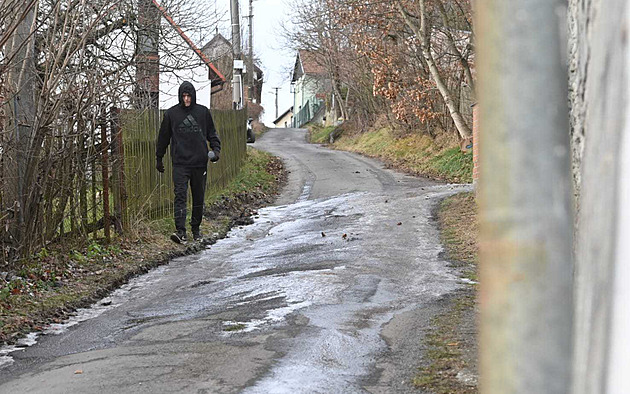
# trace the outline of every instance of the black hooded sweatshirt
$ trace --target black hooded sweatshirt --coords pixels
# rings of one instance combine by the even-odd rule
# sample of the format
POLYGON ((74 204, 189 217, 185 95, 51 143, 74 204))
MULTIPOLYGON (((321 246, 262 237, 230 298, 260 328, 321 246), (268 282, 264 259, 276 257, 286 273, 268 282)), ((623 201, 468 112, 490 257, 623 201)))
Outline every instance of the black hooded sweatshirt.
POLYGON ((196 103, 196 92, 194 87, 191 83, 186 81, 181 84, 178 91, 179 103, 167 110, 162 121, 157 141, 156 152, 157 159, 162 159, 170 143, 172 165, 196 168, 206 167, 208 159, 208 149, 206 141, 210 143, 211 149, 218 155, 221 149, 220 142, 210 112, 207 107, 196 103), (183 93, 191 94, 191 105, 186 107, 183 100, 183 93))

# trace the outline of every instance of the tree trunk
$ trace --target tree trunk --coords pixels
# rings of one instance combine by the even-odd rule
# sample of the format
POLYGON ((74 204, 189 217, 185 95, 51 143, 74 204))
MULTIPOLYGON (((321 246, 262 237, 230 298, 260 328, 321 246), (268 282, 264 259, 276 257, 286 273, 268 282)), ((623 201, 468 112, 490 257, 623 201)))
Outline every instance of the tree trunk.
POLYGON ((471 137, 472 132, 460 113, 459 108, 445 82, 442 77, 431 52, 430 40, 430 36, 426 19, 426 12, 424 0, 419 0, 420 14, 420 26, 413 22, 398 0, 397 5, 400 13, 408 26, 420 38, 423 56, 428 65, 431 76, 435 83, 449 111, 450 115, 454 122, 461 139, 471 137))
POLYGON ((24 210, 26 202, 26 192, 25 181, 27 170, 28 157, 27 153, 34 125, 35 106, 34 101, 34 42, 31 38, 31 34, 34 27, 35 11, 32 6, 34 4, 29 4, 30 9, 18 17, 23 19, 11 21, 18 24, 13 37, 6 43, 6 59, 8 68, 7 89, 10 113, 7 115, 10 120, 8 130, 10 143, 7 148, 5 162, 11 178, 6 182, 3 198, 7 201, 5 205, 12 210, 13 218, 10 222, 9 231, 12 236, 14 245, 17 249, 21 249, 24 238, 24 210))
MULTIPOLYGON (((474 93, 475 90, 475 85, 470 66, 468 59, 464 57, 461 51, 457 47, 453 36, 448 29, 450 28, 447 15, 446 10, 442 1, 438 0, 438 8, 442 17, 443 23, 446 28, 444 32, 447 38, 448 43, 453 55, 457 56, 460 63, 463 69, 464 75, 468 84, 474 93)), ((471 39, 472 42, 472 36, 471 39)))

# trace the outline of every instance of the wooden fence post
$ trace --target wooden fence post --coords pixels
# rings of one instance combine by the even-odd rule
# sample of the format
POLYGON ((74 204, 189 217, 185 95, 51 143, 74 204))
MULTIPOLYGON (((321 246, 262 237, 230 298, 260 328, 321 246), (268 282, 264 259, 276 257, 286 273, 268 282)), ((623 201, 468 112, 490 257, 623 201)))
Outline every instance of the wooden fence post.
POLYGON ((114 172, 116 172, 115 178, 116 184, 116 194, 115 198, 116 204, 116 211, 120 225, 118 227, 119 232, 124 232, 128 231, 128 227, 127 194, 125 183, 125 162, 124 157, 125 153, 123 139, 123 131, 120 122, 120 109, 116 107, 112 107, 111 112, 112 138, 115 142, 113 151, 116 155, 114 172))

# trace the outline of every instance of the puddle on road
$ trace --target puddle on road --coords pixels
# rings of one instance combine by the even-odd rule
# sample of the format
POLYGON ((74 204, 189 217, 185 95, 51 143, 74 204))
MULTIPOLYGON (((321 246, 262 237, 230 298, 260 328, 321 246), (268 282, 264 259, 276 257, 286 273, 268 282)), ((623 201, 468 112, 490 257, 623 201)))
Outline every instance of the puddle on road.
POLYGON ((313 183, 313 181, 307 181, 304 186, 301 194, 298 198, 296 202, 302 202, 307 201, 310 195, 313 183))
MULTIPOLYGON (((226 238, 213 245, 204 252, 184 258, 188 266, 203 262, 204 257, 209 253, 215 255, 218 249, 233 248, 234 243, 242 243, 243 234, 252 234, 251 228, 256 229, 265 228, 263 238, 273 237, 269 230, 290 233, 294 233, 297 228, 301 228, 312 217, 321 215, 322 209, 339 204, 339 200, 330 202, 322 201, 307 201, 312 185, 307 183, 304 188, 299 202, 286 206, 264 208, 259 211, 259 218, 254 226, 243 226, 232 229, 226 238), (291 212, 294 219, 298 219, 299 223, 282 223, 287 211, 291 212), (304 218, 303 212, 309 212, 304 218)), ((95 303, 91 307, 78 309, 74 314, 62 323, 53 323, 46 326, 40 331, 30 333, 16 344, 0 348, 0 369, 14 363, 10 353, 23 350, 36 344, 39 337, 43 335, 60 335, 82 322, 95 318, 131 299, 132 295, 139 294, 148 286, 162 279, 163 273, 171 267, 167 265, 153 269, 148 273, 135 278, 115 291, 109 296, 95 303)), ((246 326, 244 331, 249 332, 264 326, 282 321, 286 316, 295 311, 310 305, 309 301, 295 301, 286 307, 269 310, 265 318, 241 323, 246 326)), ((275 247, 266 247, 265 252, 255 251, 260 257, 275 250, 280 252, 283 247, 275 247)), ((202 281, 193 283, 192 288, 201 287, 205 285, 212 285, 212 281, 202 281)), ((265 266, 258 269, 251 267, 240 272, 241 275, 248 272, 256 272, 269 267, 265 266)), ((238 322, 233 324, 242 324, 238 322)))
POLYGON ((5 346, 0 349, 0 368, 9 365, 13 363, 13 359, 9 354, 18 351, 23 350, 26 348, 35 344, 40 333, 34 332, 29 334, 24 338, 22 338, 17 341, 16 345, 5 346))
POLYGON ((313 304, 308 301, 304 301, 279 308, 268 310, 266 318, 260 319, 256 319, 248 321, 224 321, 223 323, 224 327, 244 327, 239 330, 224 330, 224 335, 228 335, 239 332, 251 332, 262 328, 265 326, 277 323, 284 321, 287 316, 296 311, 309 306, 313 304))
MULTIPOLYGON (((254 296, 268 294, 271 288, 286 300, 283 306, 270 309, 259 315, 264 317, 247 321, 224 322, 225 326, 241 326, 245 328, 232 332, 250 332, 286 321, 287 316, 298 311, 311 310, 313 306, 344 304, 347 318, 349 301, 365 307, 365 303, 356 302, 362 298, 347 291, 352 285, 353 272, 357 269, 357 253, 361 253, 361 269, 380 270, 392 246, 376 238, 365 229, 381 233, 384 220, 395 204, 383 205, 381 200, 365 191, 319 200, 307 200, 284 206, 259 209, 259 217, 253 225, 233 229, 226 239, 220 240, 209 249, 188 258, 180 259, 174 270, 172 264, 160 267, 131 281, 91 307, 79 310, 63 323, 50 325, 40 332, 32 333, 18 345, 0 348, 0 368, 14 362, 10 354, 36 344, 39 336, 61 334, 79 323, 96 317, 137 297, 142 297, 143 290, 155 282, 182 274, 191 281, 176 290, 187 288, 192 294, 182 290, 182 295, 168 299, 168 304, 159 307, 180 311, 182 318, 210 313, 211 309, 226 309, 247 302, 241 295, 254 296), (198 276, 208 268, 208 260, 226 265, 214 282, 198 276), (323 261, 335 261, 336 265, 309 272, 308 267, 323 261), (338 234, 361 234, 355 243, 350 244, 338 234), (291 252, 300 247, 305 247, 300 253, 291 252), (255 275, 267 271, 272 275, 255 275)), ((356 337, 336 337, 348 356, 354 346, 364 346, 372 352, 381 346, 377 340, 378 330, 372 326, 370 331, 355 332, 356 337)), ((430 190, 433 195, 452 193, 448 187, 437 187, 430 190)), ((317 370, 320 361, 326 359, 333 363, 340 362, 338 357, 319 355, 323 358, 312 367, 317 370)), ((282 377, 290 380, 302 372, 295 370, 296 375, 291 374, 289 365, 285 365, 287 374, 282 377)), ((423 245, 416 240, 407 253, 412 253, 423 245)), ((335 329, 325 330, 332 341, 338 334, 335 329)), ((364 368, 356 364, 351 370, 358 371, 364 368)), ((342 379, 346 372, 340 371, 336 379, 342 379)), ((399 226, 392 226, 390 233, 398 230, 399 226)), ((418 217, 417 226, 425 226, 418 217)), ((366 359, 367 354, 355 355, 366 359)), ((305 195, 311 192, 305 187, 305 195)), ((430 250, 431 255, 438 253, 430 250)))

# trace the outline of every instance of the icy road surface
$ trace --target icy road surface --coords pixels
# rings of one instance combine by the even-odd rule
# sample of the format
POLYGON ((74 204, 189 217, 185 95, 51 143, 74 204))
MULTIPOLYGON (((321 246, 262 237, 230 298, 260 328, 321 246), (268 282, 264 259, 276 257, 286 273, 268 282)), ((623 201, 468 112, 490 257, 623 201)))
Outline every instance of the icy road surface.
POLYGON ((272 129, 254 145, 282 157, 292 173, 277 206, 261 209, 253 225, 233 229, 228 236, 199 254, 177 259, 134 280, 65 324, 46 328, 44 335, 32 334, 23 344, 33 346, 0 350, 0 393, 9 393, 341 393, 385 393, 418 392, 410 385, 423 352, 421 340, 438 308, 440 297, 456 289, 463 282, 442 258, 438 232, 431 214, 442 197, 471 188, 467 186, 439 184, 389 171, 377 162, 349 153, 306 144, 304 129, 272 129))

